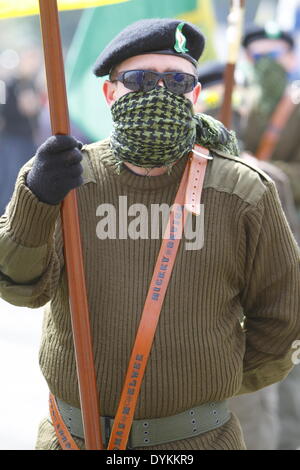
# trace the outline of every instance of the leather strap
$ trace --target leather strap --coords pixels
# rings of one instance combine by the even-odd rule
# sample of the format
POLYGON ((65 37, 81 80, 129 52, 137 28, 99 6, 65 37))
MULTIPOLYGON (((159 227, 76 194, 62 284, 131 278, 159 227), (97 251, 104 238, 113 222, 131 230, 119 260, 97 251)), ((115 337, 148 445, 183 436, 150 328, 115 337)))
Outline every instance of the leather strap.
MULTIPOLYGON (((126 450, 137 402, 148 358, 150 353, 162 306, 182 236, 186 214, 186 210, 192 211, 200 208, 201 195, 207 163, 208 152, 204 148, 200 148, 205 156, 200 163, 199 157, 196 153, 192 152, 185 168, 170 215, 157 260, 138 329, 123 387, 108 446, 108 450, 126 450), (195 189, 197 197, 193 200, 195 189)), ((62 429, 54 426, 58 439, 61 444, 61 436, 57 430, 62 429)))
POLYGON ((263 134, 259 145, 255 155, 259 160, 270 160, 280 137, 281 133, 289 119, 294 110, 296 105, 293 101, 290 87, 288 87, 285 93, 280 101, 271 117, 269 124, 266 130, 263 134))
POLYGON ((207 149, 199 145, 195 145, 194 149, 190 158, 189 174, 186 191, 185 206, 188 211, 197 216, 200 215, 200 206, 202 189, 205 173, 205 168, 207 163, 206 159, 212 159, 207 149))

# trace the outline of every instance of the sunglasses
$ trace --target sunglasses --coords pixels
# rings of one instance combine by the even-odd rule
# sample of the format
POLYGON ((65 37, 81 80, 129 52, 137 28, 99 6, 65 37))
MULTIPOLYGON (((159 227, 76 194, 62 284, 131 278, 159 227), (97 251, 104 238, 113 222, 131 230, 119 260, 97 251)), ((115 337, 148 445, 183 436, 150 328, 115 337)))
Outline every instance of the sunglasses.
POLYGON ((285 51, 279 50, 275 50, 265 53, 252 53, 252 57, 255 62, 259 61, 261 59, 265 58, 269 58, 275 60, 279 59, 287 52, 285 51))
POLYGON ((114 81, 119 81, 123 83, 125 87, 133 91, 143 91, 145 92, 153 90, 157 85, 160 80, 163 80, 165 87, 171 92, 175 94, 180 95, 191 92, 197 84, 197 78, 192 74, 180 72, 169 72, 159 73, 154 71, 142 70, 130 70, 128 71, 124 71, 119 74, 114 81))

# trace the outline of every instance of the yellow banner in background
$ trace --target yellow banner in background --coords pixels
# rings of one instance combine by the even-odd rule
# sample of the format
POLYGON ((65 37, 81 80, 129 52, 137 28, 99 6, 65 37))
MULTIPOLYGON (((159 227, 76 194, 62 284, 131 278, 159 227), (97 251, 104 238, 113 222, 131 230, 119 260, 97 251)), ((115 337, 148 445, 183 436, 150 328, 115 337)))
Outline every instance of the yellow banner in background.
POLYGON ((203 54, 199 62, 204 62, 208 60, 212 60, 216 58, 216 53, 214 41, 214 37, 217 27, 217 22, 215 16, 214 8, 212 0, 197 0, 197 5, 196 9, 190 12, 184 13, 180 15, 180 19, 182 19, 192 23, 198 26, 204 34, 206 38, 206 46, 203 54))
MULTIPOLYGON (((0 18, 9 18, 23 16, 27 16, 32 15, 39 14, 39 0, 0 0, 0 18)), ((58 6, 59 10, 64 10, 81 9, 93 7, 102 6, 120 3, 125 2, 131 0, 84 0, 86 1, 78 0, 58 0, 58 6)))

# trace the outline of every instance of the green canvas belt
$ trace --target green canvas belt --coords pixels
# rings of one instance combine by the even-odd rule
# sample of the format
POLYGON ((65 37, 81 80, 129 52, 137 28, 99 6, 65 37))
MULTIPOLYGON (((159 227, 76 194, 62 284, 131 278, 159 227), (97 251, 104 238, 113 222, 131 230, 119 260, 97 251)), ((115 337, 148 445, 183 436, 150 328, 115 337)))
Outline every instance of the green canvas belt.
MULTIPOLYGON (((225 424, 230 418, 232 413, 228 410, 227 401, 210 403, 194 407, 184 412, 168 417, 140 420, 134 420, 131 430, 127 448, 131 449, 139 447, 145 447, 162 444, 178 440, 190 438, 217 428, 225 424)), ((57 404, 63 420, 72 436, 78 437, 84 440, 84 434, 81 413, 80 409, 69 405, 56 397, 57 404)), ((110 417, 100 417, 103 440, 105 438, 104 446, 107 446, 114 419, 110 417)))

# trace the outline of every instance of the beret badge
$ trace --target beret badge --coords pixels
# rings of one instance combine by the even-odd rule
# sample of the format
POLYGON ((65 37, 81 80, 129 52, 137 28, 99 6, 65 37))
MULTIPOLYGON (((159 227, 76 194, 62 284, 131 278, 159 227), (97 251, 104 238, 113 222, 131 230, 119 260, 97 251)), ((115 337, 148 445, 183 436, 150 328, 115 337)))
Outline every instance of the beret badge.
POLYGON ((271 22, 269 22, 265 27, 265 31, 268 38, 273 39, 280 39, 281 32, 279 28, 275 23, 271 22))
POLYGON ((182 30, 184 26, 185 23, 183 22, 179 24, 176 30, 175 37, 176 41, 174 47, 175 51, 179 53, 185 53, 189 51, 186 47, 186 42, 187 42, 186 38, 182 32, 182 30))

